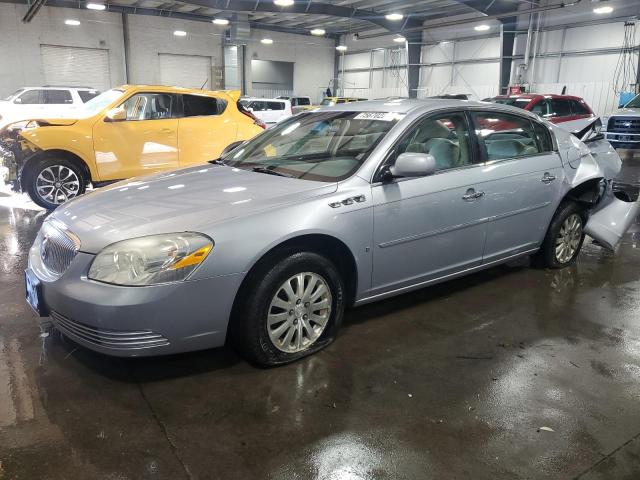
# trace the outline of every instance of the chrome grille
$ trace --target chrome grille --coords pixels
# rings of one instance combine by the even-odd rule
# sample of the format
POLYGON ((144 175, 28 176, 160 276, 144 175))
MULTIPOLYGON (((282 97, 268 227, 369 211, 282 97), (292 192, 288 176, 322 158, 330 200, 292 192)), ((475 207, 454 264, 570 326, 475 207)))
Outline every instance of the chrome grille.
POLYGON ((62 275, 67 269, 76 255, 80 247, 80 242, 78 238, 62 226, 53 222, 44 222, 40 236, 40 257, 44 266, 51 272, 57 275, 62 275))
POLYGON ((161 335, 150 330, 128 331, 123 331, 100 329, 77 322, 66 317, 54 311, 50 313, 51 318, 58 329, 65 333, 98 347, 121 350, 134 350, 146 348, 166 346, 169 345, 169 341, 161 335))
POLYGON ((607 132, 618 133, 636 134, 640 133, 640 117, 616 117, 611 117, 608 123, 607 132))

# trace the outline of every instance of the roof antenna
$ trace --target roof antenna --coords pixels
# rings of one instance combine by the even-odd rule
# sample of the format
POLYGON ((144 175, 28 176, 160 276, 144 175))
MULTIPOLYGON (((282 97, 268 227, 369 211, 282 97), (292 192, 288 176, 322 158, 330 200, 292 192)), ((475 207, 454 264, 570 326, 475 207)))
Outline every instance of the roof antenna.
POLYGON ((200 88, 200 90, 203 90, 209 79, 207 78, 204 82, 200 88))

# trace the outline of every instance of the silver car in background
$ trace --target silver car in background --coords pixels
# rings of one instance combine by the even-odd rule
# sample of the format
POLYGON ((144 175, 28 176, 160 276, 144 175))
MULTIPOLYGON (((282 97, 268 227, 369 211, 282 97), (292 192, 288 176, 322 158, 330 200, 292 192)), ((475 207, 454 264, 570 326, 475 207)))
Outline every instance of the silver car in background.
POLYGON ((208 164, 117 183, 64 204, 45 221, 30 252, 26 278, 28 302, 67 336, 93 350, 119 356, 168 354, 223 345, 228 336, 249 361, 265 366, 289 362, 324 348, 336 337, 346 307, 368 303, 486 268, 528 254, 549 268, 563 268, 575 261, 587 232, 605 246, 613 249, 637 213, 639 204, 612 191, 612 180, 620 168, 620 158, 596 130, 584 133, 583 141, 521 109, 485 103, 450 100, 397 100, 345 104, 301 114, 285 121, 208 164))

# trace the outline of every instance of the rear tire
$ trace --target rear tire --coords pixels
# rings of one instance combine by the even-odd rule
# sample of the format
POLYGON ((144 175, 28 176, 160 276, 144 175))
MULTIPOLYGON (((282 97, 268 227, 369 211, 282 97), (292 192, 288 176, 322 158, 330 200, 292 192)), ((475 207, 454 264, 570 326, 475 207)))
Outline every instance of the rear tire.
POLYGON ((334 340, 342 321, 345 305, 345 290, 343 281, 335 265, 323 256, 312 252, 286 251, 277 256, 274 260, 259 267, 252 272, 239 293, 231 320, 230 333, 232 343, 248 361, 262 367, 267 367, 289 363, 321 350, 334 340))
POLYGON ((32 165, 27 164, 23 173, 22 186, 34 203, 48 210, 53 210, 63 203, 84 193, 87 185, 87 180, 83 171, 76 163, 63 157, 47 157, 34 161, 32 165))
POLYGON ((586 222, 586 216, 583 208, 575 202, 571 201, 563 201, 558 208, 550 224, 546 235, 540 250, 536 256, 536 260, 541 266, 554 269, 564 268, 571 265, 575 262, 583 243, 585 237, 584 230, 584 226, 586 222))

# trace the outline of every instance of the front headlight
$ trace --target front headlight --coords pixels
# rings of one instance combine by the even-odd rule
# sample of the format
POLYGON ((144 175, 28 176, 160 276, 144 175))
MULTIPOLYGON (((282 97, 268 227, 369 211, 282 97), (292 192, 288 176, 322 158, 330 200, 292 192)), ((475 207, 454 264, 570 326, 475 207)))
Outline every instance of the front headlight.
POLYGON ((608 116, 602 116, 601 119, 602 126, 601 131, 605 131, 607 130, 608 122, 610 117, 608 116))
POLYGON ((171 234, 153 235, 117 242, 104 248, 93 261, 88 275, 90 279, 112 284, 132 286, 144 286, 185 280, 205 259, 213 247, 214 243, 209 237, 201 234, 187 232, 171 234))

